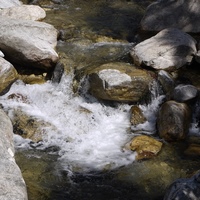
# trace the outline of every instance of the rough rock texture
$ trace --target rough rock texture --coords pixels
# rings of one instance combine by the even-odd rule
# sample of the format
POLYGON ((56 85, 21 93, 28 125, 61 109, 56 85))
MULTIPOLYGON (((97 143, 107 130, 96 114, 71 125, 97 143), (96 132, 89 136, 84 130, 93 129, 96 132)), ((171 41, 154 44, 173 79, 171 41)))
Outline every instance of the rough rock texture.
POLYGON ((37 21, 38 20, 44 19, 46 16, 46 12, 41 7, 34 5, 21 5, 23 6, 18 6, 9 8, 5 8, 1 10, 0 11, 0 17, 9 17, 13 19, 18 19, 33 20, 37 21))
POLYGON ((185 32, 196 33, 200 32, 200 1, 198 0, 162 0, 156 2, 152 4, 147 8, 146 13, 141 22, 141 27, 143 30, 152 31, 160 31, 166 28, 177 28, 185 32))
POLYGON ((6 8, 16 6, 18 6, 22 4, 19 0, 0 0, 0 8, 6 8))
POLYGON ((147 121, 147 120, 139 106, 135 105, 131 107, 130 113, 131 115, 130 119, 131 125, 136 126, 143 123, 147 121))
POLYGON ((197 97, 198 91, 198 90, 195 86, 191 85, 187 85, 181 84, 179 85, 174 88, 173 95, 173 99, 178 102, 186 102, 192 100, 197 97))
POLYGON ((16 70, 15 69, 12 64, 5 60, 4 58, 0 57, 0 94, 4 93, 14 81, 18 78, 18 74, 16 70))
POLYGON ((15 162, 14 155, 13 134, 11 121, 10 120, 5 113, 1 110, 0 111, 0 136, 1 134, 0 141, 0 150, 1 148, 0 155, 0 178, 1 176, 0 183, 0 200, 28 200, 25 182, 24 181, 23 179, 19 168, 15 162))
POLYGON ((151 67, 155 69, 175 70, 191 62, 193 56, 196 52, 196 41, 189 35, 177 29, 165 29, 160 32, 156 35, 140 43, 133 48, 131 52, 131 56, 132 56, 136 65, 145 65, 151 67))
POLYGON ((166 101, 161 107, 158 114, 157 127, 158 125, 158 132, 161 138, 165 139, 167 141, 175 141, 185 139, 186 136, 188 132, 190 123, 191 121, 191 111, 187 104, 183 103, 178 103, 174 101, 166 101))
MULTIPOLYGON (((11 120, 13 125, 14 133, 19 135, 25 138, 31 139, 33 142, 37 142, 43 140, 43 136, 49 131, 51 130, 55 130, 55 132, 59 132, 58 131, 56 128, 56 127, 49 123, 44 120, 40 119, 35 116, 33 116, 20 109, 13 109, 11 115, 11 111, 10 110, 11 120)), ((15 98, 16 100, 23 101, 26 103, 28 103, 28 99, 25 97, 19 94, 12 94, 7 97, 9 98, 15 98)))
POLYGON ((197 172, 195 175, 190 178, 186 178, 178 179, 173 183, 170 186, 167 191, 165 195, 164 200, 170 200, 174 199, 181 200, 196 200, 200 199, 200 172, 197 172))
POLYGON ((90 87, 89 92, 97 98, 107 100, 111 100, 125 102, 137 102, 142 99, 146 97, 146 96, 149 91, 149 87, 153 79, 153 78, 148 71, 143 70, 135 68, 135 67, 125 63, 110 63, 102 65, 88 72, 89 78, 90 87))
POLYGON ((58 61, 58 56, 54 49, 57 43, 57 30, 53 26, 46 23, 33 21, 29 20, 17 20, 1 17, 0 20, 0 47, 1 51, 5 54, 10 62, 18 64, 22 66, 30 67, 31 66, 43 68, 50 68, 58 61))
POLYGON ((145 159, 153 157, 158 154, 162 147, 162 142, 160 142, 153 138, 149 136, 143 135, 139 135, 141 136, 137 136, 134 138, 133 139, 130 144, 130 149, 137 152, 137 154, 136 159, 138 160, 145 159))

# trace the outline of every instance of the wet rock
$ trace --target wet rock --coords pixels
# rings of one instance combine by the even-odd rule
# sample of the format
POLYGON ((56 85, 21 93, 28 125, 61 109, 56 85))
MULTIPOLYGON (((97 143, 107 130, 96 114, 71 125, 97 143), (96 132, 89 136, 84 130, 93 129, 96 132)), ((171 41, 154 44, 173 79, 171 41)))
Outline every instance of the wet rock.
POLYGON ((175 83, 173 77, 167 72, 163 70, 160 70, 158 74, 158 79, 162 86, 162 88, 166 95, 170 97, 175 86, 175 83))
POLYGON ((197 97, 198 91, 198 89, 192 85, 187 85, 181 84, 179 85, 174 88, 173 95, 173 99, 178 102, 188 102, 188 101, 192 100, 197 97))
POLYGON ((46 13, 41 7, 33 5, 21 5, 23 6, 18 6, 9 8, 5 8, 1 10, 0 11, 0 16, 3 17, 8 17, 14 19, 34 20, 35 21, 43 19, 46 17, 46 13))
POLYGON ((48 69, 55 65, 58 59, 58 56, 54 49, 57 43, 57 30, 53 26, 46 23, 33 21, 29 20, 16 20, 8 18, 2 17, 0 19, 0 48, 10 62, 14 63, 21 66, 30 67, 32 66, 45 69, 48 69))
POLYGON ((145 65, 151 67, 155 69, 161 69, 170 70, 172 71, 177 69, 191 62, 194 54, 196 53, 196 41, 189 35, 177 29, 164 29, 156 35, 140 43, 133 48, 131 52, 131 56, 132 56, 135 64, 140 66, 141 65, 145 65))
POLYGON ((89 78, 89 82, 90 86, 89 91, 92 95, 99 99, 116 101, 125 102, 137 102, 145 98, 149 91, 149 87, 153 79, 150 73, 147 71, 135 68, 135 67, 125 63, 109 63, 100 66, 91 70, 87 72, 89 78))
POLYGON ((195 33, 199 33, 200 31, 200 2, 197 0, 178 0, 174 1, 170 0, 162 0, 156 2, 152 4, 147 8, 146 13, 141 22, 141 27, 143 30, 150 31, 160 31, 166 28, 177 28, 185 32, 195 33))
POLYGON ((59 83, 61 79, 64 72, 64 64, 63 64, 60 62, 59 61, 56 65, 56 66, 53 72, 52 77, 51 79, 53 83, 59 83))
POLYGON ((135 105, 133 106, 132 106, 130 111, 131 115, 130 121, 131 123, 131 125, 136 126, 140 124, 145 123, 147 120, 145 116, 144 116, 142 111, 139 106, 135 105))
POLYGON ((166 101, 161 107, 159 111, 158 116, 157 122, 158 132, 161 138, 165 139, 167 141, 176 141, 180 140, 185 139, 189 130, 189 126, 191 121, 191 111, 189 107, 184 103, 180 103, 173 101, 166 101))
POLYGON ((162 142, 160 142, 157 140, 149 136, 143 135, 139 136, 134 137, 130 144, 130 149, 137 152, 137 154, 136 159, 138 160, 151 158, 158 154, 160 151, 162 147, 162 142))
MULTIPOLYGON (((42 140, 43 140, 43 138, 48 132, 53 131, 58 132, 58 131, 55 126, 44 120, 40 118, 29 114, 22 110, 18 108, 19 109, 16 108, 9 112, 9 115, 11 119, 13 125, 14 133, 19 135, 25 138, 31 139, 34 142, 38 142, 42 140)), ((29 100, 25 97, 19 98, 18 99, 15 94, 15 99, 17 98, 17 101, 21 101, 24 102, 24 98, 26 101, 25 103, 30 103, 28 102, 29 100)), ((19 96, 19 94, 16 95, 19 96)))
POLYGON ((165 195, 164 200, 170 200, 174 199, 187 200, 191 199, 192 200, 196 200, 200 199, 200 172, 197 172, 195 175, 190 178, 186 178, 178 179, 173 183, 172 183, 168 189, 168 190, 165 195))
POLYGON ((0 8, 6 8, 11 7, 18 6, 22 4, 19 0, 0 0, 0 8))
POLYGON ((20 170, 15 161, 14 156, 13 132, 11 122, 7 115, 1 110, 0 111, 0 148, 1 146, 0 156, 1 160, 0 161, 0 169, 1 167, 0 176, 1 176, 0 183, 0 199, 7 200, 28 200, 25 182, 24 181, 20 170))
MULTIPOLYGON (((184 154, 188 156, 196 156, 194 157, 198 156, 199 158, 200 154, 200 144, 191 143, 191 145, 190 143, 188 147, 184 152, 184 154)), ((199 141, 199 138, 198 139, 199 141)))
POLYGON ((42 84, 46 82, 47 81, 46 78, 46 73, 42 74, 44 75, 37 75, 33 74, 27 75, 19 75, 19 79, 21 80, 26 84, 42 84))
POLYGON ((18 74, 16 70, 15 69, 12 64, 5 60, 4 58, 0 57, 0 94, 4 94, 9 88, 12 83, 18 78, 18 74))

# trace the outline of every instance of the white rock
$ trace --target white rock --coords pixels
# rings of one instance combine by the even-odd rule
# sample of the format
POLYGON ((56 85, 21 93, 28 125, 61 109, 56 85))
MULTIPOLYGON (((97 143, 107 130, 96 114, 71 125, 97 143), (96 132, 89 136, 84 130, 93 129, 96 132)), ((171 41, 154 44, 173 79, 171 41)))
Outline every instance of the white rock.
POLYGON ((189 35, 177 29, 164 29, 164 30, 160 32, 156 35, 140 43, 133 48, 131 52, 131 56, 132 56, 136 65, 145 65, 153 68, 156 69, 174 70, 179 68, 186 64, 191 62, 193 56, 196 52, 196 41, 189 35))
POLYGON ((46 17, 46 12, 41 7, 34 5, 23 5, 14 7, 7 8, 3 8, 5 9, 0 10, 0 16, 9 17, 15 19, 36 20, 35 21, 43 19, 46 17))
POLYGON ((15 6, 22 5, 22 4, 23 3, 18 0, 0 0, 0 8, 4 8, 13 7, 15 6))

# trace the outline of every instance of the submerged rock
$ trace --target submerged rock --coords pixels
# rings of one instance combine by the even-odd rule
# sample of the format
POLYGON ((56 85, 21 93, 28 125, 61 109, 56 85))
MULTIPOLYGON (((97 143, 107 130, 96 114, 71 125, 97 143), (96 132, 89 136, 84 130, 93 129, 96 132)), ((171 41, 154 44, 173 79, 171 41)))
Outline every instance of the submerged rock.
POLYGON ((194 54, 196 53, 196 41, 189 35, 177 29, 164 29, 156 35, 140 43, 133 48, 131 52, 131 56, 132 56, 135 64, 140 66, 141 65, 145 65, 151 67, 155 69, 161 69, 170 70, 172 71, 177 69, 191 62, 194 54))
POLYGON ((170 200, 174 199, 181 200, 196 200, 200 199, 200 171, 190 178, 186 178, 178 179, 173 183, 172 183, 168 189, 168 190, 165 195, 164 200, 170 200))
POLYGON ((185 139, 187 134, 188 134, 190 122, 191 122, 191 111, 188 105, 184 103, 178 103, 174 101, 166 101, 161 107, 159 111, 158 116, 157 122, 158 132, 161 138, 165 139, 167 141, 176 141, 180 140, 185 139))
POLYGON ((141 22, 141 26, 142 30, 151 31, 160 31, 166 28, 177 28, 185 32, 195 33, 199 33, 200 31, 200 4, 199 0, 189 0, 191 1, 185 0, 161 0, 154 3, 153 3, 147 8, 146 13, 141 22))
POLYGON ((0 170, 1 168, 0 175, 1 179, 0 180, 0 199, 5 200, 28 200, 25 182, 24 181, 20 170, 15 161, 14 156, 13 132, 12 125, 10 120, 6 114, 0 109, 0 162, 0 170))
POLYGON ((55 65, 58 59, 58 56, 54 49, 57 43, 57 30, 51 25, 46 23, 33 21, 29 20, 16 20, 8 18, 2 17, 0 19, 0 48, 10 62, 17 64, 21 66, 30 67, 32 66, 45 69, 48 69, 55 65))
POLYGON ((18 74, 16 70, 15 69, 12 64, 5 60, 4 58, 0 57, 0 94, 4 94, 9 88, 12 83, 18 78, 18 74))
POLYGON ((46 13, 41 7, 32 5, 21 5, 23 6, 18 6, 9 8, 5 8, 1 10, 0 11, 0 16, 3 17, 7 17, 18 20, 18 19, 33 20, 37 21, 38 20, 44 19, 46 17, 46 13))
POLYGON ((162 147, 162 142, 160 142, 157 140, 149 136, 143 135, 139 136, 134 137, 130 144, 130 149, 137 152, 137 154, 136 159, 138 160, 151 158, 158 154, 160 151, 162 147))

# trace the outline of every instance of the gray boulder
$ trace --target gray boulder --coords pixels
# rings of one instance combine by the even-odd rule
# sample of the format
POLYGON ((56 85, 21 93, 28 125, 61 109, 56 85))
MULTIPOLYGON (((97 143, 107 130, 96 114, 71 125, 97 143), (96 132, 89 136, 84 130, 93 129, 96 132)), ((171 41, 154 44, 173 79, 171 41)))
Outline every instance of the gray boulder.
POLYGON ((162 0, 156 2, 152 4, 147 8, 146 13, 141 22, 141 26, 142 30, 151 31, 160 31, 166 28, 177 28, 185 32, 195 33, 199 33, 200 31, 200 1, 198 0, 162 0))
POLYGON ((178 102, 186 102, 191 100, 195 98, 196 96, 197 98, 198 90, 195 86, 191 85, 187 85, 181 84, 179 85, 174 88, 173 95, 173 99, 178 102))
POLYGON ((14 81, 18 78, 18 74, 16 70, 15 69, 12 64, 7 61, 2 57, 0 57, 0 94, 4 93, 14 81))
POLYGON ((43 19, 46 17, 46 12, 41 7, 34 5, 22 5, 20 6, 13 7, 7 8, 3 8, 5 9, 0 10, 0 17, 9 17, 13 19, 18 19, 33 20, 35 21, 43 19))
POLYGON ((2 51, 0 51, 0 57, 4 57, 4 55, 2 51))
POLYGON ((115 63, 110 63, 102 65, 99 67, 95 68, 88 72, 89 81, 90 85, 90 89, 89 90, 91 94, 97 98, 107 100, 125 102, 137 102, 145 98, 149 91, 150 85, 154 79, 149 72, 144 70, 138 69, 126 63, 122 63, 114 62, 115 63))
POLYGON ((177 29, 164 29, 156 35, 140 43, 133 48, 131 52, 131 56, 132 56, 136 65, 145 65, 159 70, 163 69, 168 70, 175 70, 191 62, 193 56, 196 52, 196 41, 189 35, 177 29))
POLYGON ((0 178, 1 176, 0 183, 0 200, 28 200, 25 182, 24 181, 20 170, 15 161, 14 156, 13 134, 12 125, 10 120, 4 112, 0 109, 0 150, 1 148, 0 155, 0 178))
POLYGON ((157 124, 159 136, 167 141, 176 141, 185 139, 186 136, 189 130, 189 126, 191 121, 191 111, 187 104, 183 103, 178 103, 174 101, 166 101, 161 107, 158 114, 157 124))
POLYGON ((18 6, 22 4, 23 3, 18 0, 0 0, 0 8, 6 8, 11 7, 18 6))
POLYGON ((10 62, 22 66, 30 67, 32 66, 45 69, 50 68, 55 65, 58 59, 58 56, 54 49, 57 43, 57 30, 51 25, 43 22, 39 22, 28 20, 16 20, 8 18, 2 17, 0 19, 0 48, 10 62))

